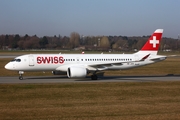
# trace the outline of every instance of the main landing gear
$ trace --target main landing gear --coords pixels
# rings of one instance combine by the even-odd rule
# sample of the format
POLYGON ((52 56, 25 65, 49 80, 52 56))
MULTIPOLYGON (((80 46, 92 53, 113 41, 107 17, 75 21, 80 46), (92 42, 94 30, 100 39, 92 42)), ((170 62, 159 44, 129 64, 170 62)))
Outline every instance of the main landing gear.
POLYGON ((23 80, 23 77, 24 71, 19 71, 19 80, 23 80))
POLYGON ((91 80, 97 80, 98 78, 99 77, 95 74, 94 74, 92 75, 91 76, 91 80))
POLYGON ((99 76, 100 77, 103 77, 104 76, 104 72, 94 71, 96 72, 92 72, 91 79, 92 80, 97 80, 99 76))

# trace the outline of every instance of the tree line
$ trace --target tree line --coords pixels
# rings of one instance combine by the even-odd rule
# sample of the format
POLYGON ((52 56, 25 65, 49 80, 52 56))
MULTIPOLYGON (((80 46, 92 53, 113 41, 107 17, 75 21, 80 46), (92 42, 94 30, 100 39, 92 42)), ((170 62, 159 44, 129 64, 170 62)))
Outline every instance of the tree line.
MULTIPOLYGON (((119 51, 126 51, 139 50, 145 43, 150 36, 151 35, 143 36, 135 36, 131 37, 123 36, 81 36, 76 32, 72 32, 69 37, 67 36, 57 36, 49 37, 51 36, 37 37, 36 35, 32 36, 27 35, 23 36, 18 35, 20 34, 12 35, 0 35, 0 49, 3 50, 26 50, 37 49, 56 50, 60 49, 71 50, 75 49, 80 50, 97 50, 106 51, 110 50, 119 51)), ((180 50, 180 41, 177 39, 163 37, 161 43, 160 50, 180 50)))

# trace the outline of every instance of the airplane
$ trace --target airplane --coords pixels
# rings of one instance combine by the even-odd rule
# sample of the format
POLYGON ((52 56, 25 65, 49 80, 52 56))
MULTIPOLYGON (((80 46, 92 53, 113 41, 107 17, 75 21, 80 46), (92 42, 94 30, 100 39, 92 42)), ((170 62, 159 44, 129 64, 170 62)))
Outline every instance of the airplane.
POLYGON ((20 56, 17 57, 5 65, 5 69, 10 70, 19 71, 19 79, 23 81, 23 75, 25 71, 51 71, 55 75, 59 75, 63 73, 67 74, 68 78, 85 78, 88 74, 92 74, 91 77, 92 80, 97 80, 98 78, 98 73, 107 70, 121 70, 134 68, 154 63, 161 61, 166 59, 166 56, 158 55, 157 54, 160 44, 161 38, 163 33, 163 29, 157 29, 150 37, 143 47, 142 48, 142 49, 135 53, 131 54, 28 54, 20 56))

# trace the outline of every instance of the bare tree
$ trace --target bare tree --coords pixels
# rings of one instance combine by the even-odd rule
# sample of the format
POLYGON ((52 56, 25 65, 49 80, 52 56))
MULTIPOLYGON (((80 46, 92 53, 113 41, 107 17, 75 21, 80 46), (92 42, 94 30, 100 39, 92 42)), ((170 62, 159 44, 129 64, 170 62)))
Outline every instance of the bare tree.
MULTIPOLYGON (((31 38, 30 36, 30 39, 24 41, 23 44, 22 48, 25 49, 39 49, 40 47, 39 43, 40 39, 36 36, 32 36, 31 38)), ((19 44, 22 44, 20 40, 19 44)))
POLYGON ((80 42, 80 35, 78 33, 74 32, 72 32, 70 36, 70 44, 71 48, 75 48, 79 46, 80 42))
POLYGON ((110 43, 108 37, 105 36, 101 38, 103 39, 100 40, 100 47, 105 47, 109 48, 110 47, 110 43))

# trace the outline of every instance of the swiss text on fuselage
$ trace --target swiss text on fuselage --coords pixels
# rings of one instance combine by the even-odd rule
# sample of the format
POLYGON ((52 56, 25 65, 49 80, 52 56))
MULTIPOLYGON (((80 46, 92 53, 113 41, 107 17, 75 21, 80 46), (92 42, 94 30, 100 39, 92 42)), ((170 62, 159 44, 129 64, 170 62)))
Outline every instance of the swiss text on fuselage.
POLYGON ((40 64, 52 63, 56 64, 60 64, 64 63, 64 58, 62 56, 58 57, 56 56, 52 56, 54 57, 37 57, 37 63, 40 64))

